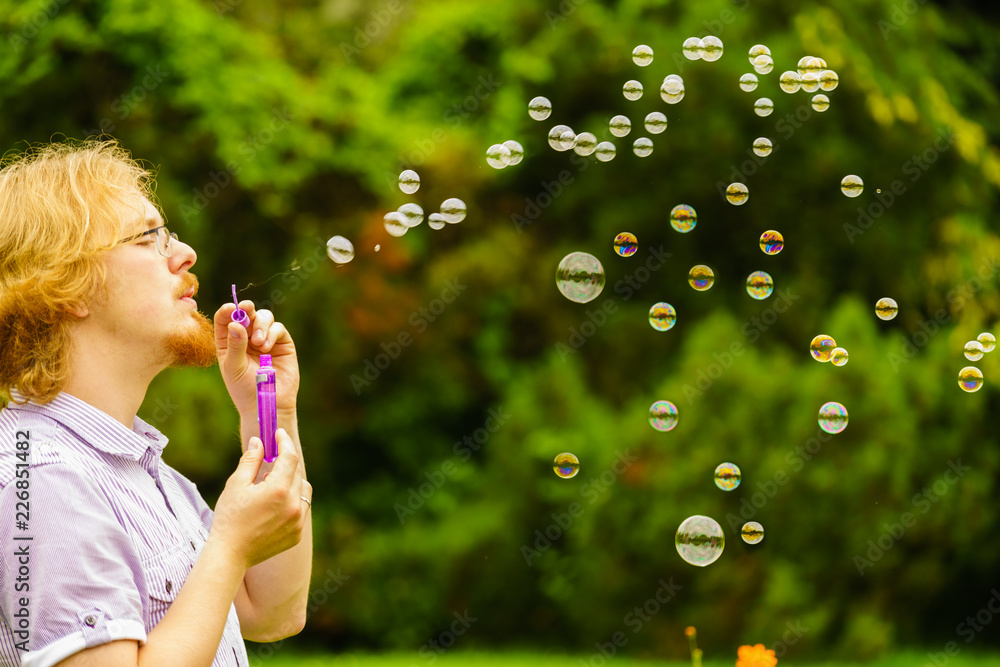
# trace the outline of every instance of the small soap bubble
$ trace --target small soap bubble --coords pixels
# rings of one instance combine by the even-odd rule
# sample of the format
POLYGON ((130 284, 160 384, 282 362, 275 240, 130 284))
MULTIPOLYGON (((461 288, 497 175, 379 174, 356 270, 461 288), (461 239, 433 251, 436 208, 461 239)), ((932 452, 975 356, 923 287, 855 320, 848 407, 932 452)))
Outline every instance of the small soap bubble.
POLYGON ((413 194, 420 188, 420 179, 418 174, 413 170, 407 169, 400 173, 398 181, 398 184, 401 191, 406 194, 413 194))
POLYGON ((397 237, 401 237, 408 231, 409 227, 406 221, 406 217, 398 211, 388 213, 384 217, 384 226, 387 232, 392 236, 397 237))
POLYGON ((795 71, 784 71, 779 78, 779 84, 782 90, 787 93, 795 93, 801 88, 801 75, 795 71))
POLYGON ((770 55, 763 54, 758 56, 751 61, 755 71, 759 74, 767 74, 771 72, 773 68, 773 60, 770 55))
POLYGON ((649 133, 654 134, 662 133, 667 127, 668 122, 666 116, 660 112, 651 112, 645 117, 644 126, 649 133))
POLYGON ((754 105, 754 110, 757 115, 761 117, 765 117, 769 115, 773 112, 773 103, 771 99, 767 98, 759 98, 754 105))
POLYGON ((804 56, 797 62, 797 71, 800 76, 807 72, 807 65, 812 56, 804 56))
POLYGON ((508 166, 512 166, 521 162, 524 154, 523 147, 520 143, 514 140, 508 140, 503 143, 503 146, 507 148, 510 154, 508 161, 508 166))
POLYGON ((735 182, 728 186, 726 192, 726 198, 729 203, 737 206, 745 204, 748 199, 748 189, 746 185, 742 183, 735 182))
POLYGON ((374 251, 377 252, 379 252, 381 247, 380 244, 376 244, 374 247, 374 251))
POLYGON ((983 386, 983 376, 981 372, 978 368, 969 366, 962 369, 959 374, 959 386, 965 391, 970 393, 978 391, 983 386))
POLYGON ((996 342, 994 335, 988 332, 984 332, 977 337, 977 341, 981 344, 985 353, 989 353, 994 349, 996 342))
POLYGON ((690 60, 696 60, 701 59, 704 51, 704 47, 702 39, 695 37, 689 37, 683 42, 682 51, 685 57, 690 60))
POLYGON ((663 432, 669 431, 676 427, 678 420, 678 413, 676 405, 669 401, 665 400, 658 400, 651 405, 649 412, 649 422, 654 429, 663 432))
POLYGON ((694 208, 685 204, 681 204, 673 207, 670 213, 670 225, 677 231, 683 233, 690 232, 697 225, 697 215, 694 208))
POLYGON ((758 79, 756 75, 751 73, 747 73, 742 75, 739 81, 739 86, 743 91, 748 92, 754 91, 758 85, 758 79))
POLYGON ((632 56, 633 62, 637 65, 643 67, 647 66, 653 62, 653 49, 647 45, 642 44, 637 46, 633 49, 632 56))
POLYGON ((596 149, 597 143, 597 139, 594 134, 587 132, 578 133, 573 149, 578 155, 587 156, 593 154, 596 149))
POLYGON ((723 491, 732 491, 740 485, 741 479, 741 472, 738 466, 729 462, 719 464, 715 470, 714 477, 716 486, 723 491))
POLYGON ((613 246, 616 253, 623 257, 629 257, 635 254, 637 250, 637 237, 633 234, 628 232, 618 233, 614 240, 613 246))
POLYGON ((846 408, 840 402, 827 402, 820 408, 818 416, 818 422, 821 429, 826 432, 832 434, 836 434, 842 432, 846 427, 848 423, 848 413, 846 408))
POLYGON ((971 361, 977 361, 982 358, 985 351, 981 343, 977 340, 971 340, 966 343, 964 347, 964 354, 967 359, 971 361))
POLYGON ((565 151, 571 149, 575 143, 575 135, 570 127, 563 125, 556 125, 549 130, 548 137, 548 143, 554 150, 561 151, 565 151))
POLYGON ((660 94, 663 101, 668 104, 676 104, 683 100, 685 93, 683 86, 679 93, 673 94, 668 92, 661 86, 660 94))
POLYGON ((715 279, 714 272, 708 265, 696 265, 690 269, 688 280, 690 286, 697 291, 706 291, 712 287, 715 279))
POLYGON ((461 200, 457 198, 450 198, 441 203, 440 211, 446 223, 456 224, 462 221, 466 216, 467 211, 466 204, 461 200))
POLYGON ((763 540, 764 532, 762 525, 757 522, 750 521, 750 522, 745 523, 741 529, 741 536, 744 542, 748 544, 757 544, 763 540))
POLYGON ((330 259, 338 264, 343 264, 349 262, 354 258, 355 254, 354 246, 347 238, 338 235, 331 238, 327 241, 327 253, 330 259))
POLYGON ((801 89, 807 93, 815 93, 819 88, 820 83, 819 80, 819 73, 808 71, 801 75, 801 89))
POLYGON ((824 94, 816 94, 811 101, 811 105, 814 110, 818 112, 825 112, 829 107, 829 98, 824 94))
POLYGON ((876 315, 879 319, 887 321, 895 318, 898 313, 898 307, 897 303, 894 299, 887 297, 883 297, 877 301, 875 308, 876 315))
POLYGON ((835 340, 831 336, 822 334, 814 337, 810 344, 810 352, 813 358, 820 362, 828 362, 831 358, 833 350, 838 347, 835 340))
POLYGON ((641 83, 635 80, 630 80, 623 85, 623 93, 626 99, 632 101, 640 99, 643 92, 643 88, 641 83))
POLYGON ((501 169, 506 167, 509 163, 511 155, 510 150, 505 146, 501 144, 494 144, 489 147, 486 154, 488 165, 496 169, 501 169))
POLYGON ((679 527, 675 535, 675 546, 679 554, 684 561, 695 566, 704 567, 716 561, 722 554, 725 544, 725 538, 720 525, 715 520, 705 516, 695 515, 684 520, 679 527))
POLYGON ((442 229, 446 225, 446 221, 443 215, 439 213, 435 212, 428 215, 428 224, 431 229, 438 230, 442 229))
POLYGON ((773 290, 773 281, 771 277, 768 273, 761 271, 755 271, 748 276, 746 289, 749 295, 754 299, 761 300, 768 298, 771 294, 773 290))
POLYGON ((600 161, 607 162, 613 159, 616 154, 616 148, 610 141, 603 141, 598 144, 595 151, 595 157, 600 161))
POLYGON ((647 137, 638 137, 633 144, 633 152, 639 157, 648 157, 653 151, 653 143, 651 139, 647 137))
POLYGON ((554 460, 553 468, 557 476, 564 479, 568 479, 576 476, 579 471, 579 459, 572 453, 565 452, 557 455, 554 460))
POLYGON ((722 41, 718 38, 714 36, 707 36, 702 39, 703 50, 701 57, 703 60, 711 62, 719 59, 723 54, 724 47, 722 41))
POLYGON ((594 256, 584 252, 573 252, 564 257, 559 263, 556 274, 556 283, 559 290, 566 298, 577 303, 586 303, 597 297, 603 289, 605 284, 605 272, 599 260, 594 256))
POLYGON ((851 174, 844 177, 841 183, 841 189, 844 195, 848 197, 856 197, 863 193, 863 181, 859 176, 851 174))
POLYGON ((750 48, 748 54, 748 58, 752 65, 754 58, 755 58, 761 55, 771 55, 769 48, 761 44, 757 44, 750 48))
POLYGON ((773 147, 771 140, 765 137, 760 137, 755 139, 752 147, 755 154, 759 156, 765 157, 771 154, 773 147))
POLYGON ((611 134, 617 137, 623 137, 629 134, 631 127, 631 123, 628 117, 621 115, 616 115, 610 120, 609 127, 611 134))
POLYGON ((824 91, 828 92, 836 89, 839 83, 839 77, 835 71, 831 70, 822 70, 819 75, 820 88, 824 91))
POLYGON ((849 355, 846 349, 837 346, 831 353, 830 360, 833 365, 838 367, 846 365, 849 359, 849 355))
POLYGON ((759 242, 760 247, 763 252, 768 255, 777 255, 783 248, 783 237, 780 232, 773 230, 767 230, 761 236, 759 242))
POLYGON ((804 68, 804 72, 800 72, 801 74, 812 73, 819 74, 824 69, 826 69, 826 64, 824 60, 814 57, 808 57, 804 68))
POLYGON ((676 74, 666 76, 661 86, 661 92, 666 93, 671 95, 682 94, 684 90, 684 83, 682 77, 676 74))
POLYGON ((672 328, 676 322, 676 312, 674 308, 671 304, 664 302, 660 302, 653 305, 649 312, 649 321, 651 326, 658 331, 666 331, 672 328))
POLYGON ((529 103, 528 108, 530 117, 535 120, 540 121, 547 119, 550 116, 552 109, 551 103, 546 97, 539 96, 532 99, 529 103))
POLYGON ((418 205, 414 203, 406 203, 398 208, 398 212, 403 215, 406 225, 411 228, 420 225, 424 218, 424 213, 422 208, 418 205))

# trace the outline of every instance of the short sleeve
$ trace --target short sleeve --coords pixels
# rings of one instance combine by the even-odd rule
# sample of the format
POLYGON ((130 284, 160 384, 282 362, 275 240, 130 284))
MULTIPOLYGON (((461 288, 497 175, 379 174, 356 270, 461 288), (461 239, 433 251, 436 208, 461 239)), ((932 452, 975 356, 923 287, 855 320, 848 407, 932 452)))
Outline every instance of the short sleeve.
POLYGON ((30 467, 27 530, 21 530, 15 517, 19 510, 16 483, 8 483, 0 492, 0 547, 3 551, 0 560, 0 611, 21 647, 29 650, 21 655, 23 667, 48 667, 82 650, 120 639, 146 640, 139 584, 142 580, 141 562, 132 540, 119 521, 114 508, 96 482, 64 462, 30 467))

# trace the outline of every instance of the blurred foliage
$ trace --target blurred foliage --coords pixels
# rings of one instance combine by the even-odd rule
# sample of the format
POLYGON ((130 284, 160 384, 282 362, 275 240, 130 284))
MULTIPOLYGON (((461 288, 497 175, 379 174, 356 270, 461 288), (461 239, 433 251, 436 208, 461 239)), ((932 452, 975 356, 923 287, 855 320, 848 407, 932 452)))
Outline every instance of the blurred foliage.
MULTIPOLYGON (((0 62, 3 146, 109 133, 157 170, 159 200, 170 226, 197 250, 202 307, 212 313, 233 282, 260 307, 270 307, 294 335, 301 362, 300 430, 315 494, 316 551, 308 638, 336 647, 417 648, 437 639, 466 611, 478 619, 456 643, 465 646, 557 646, 580 652, 625 631, 628 655, 684 658, 684 626, 697 625, 704 644, 734 653, 738 643, 779 644, 794 623, 806 628, 787 655, 876 656, 893 645, 956 641, 959 622, 983 608, 998 580, 998 515, 997 356, 983 357, 984 389, 967 395, 955 386, 963 342, 998 325, 1000 246, 995 224, 1000 183, 1000 19, 953 2, 723 0, 415 2, 183 0, 3 1, 0 17, 8 43, 0 62), (556 122, 609 139, 608 118, 626 113, 634 125, 610 164, 548 149, 545 134, 556 122), (703 570, 680 561, 671 542, 678 523, 693 513, 718 518, 729 541, 721 560, 703 570), (605 292, 589 305, 570 303, 553 288, 554 267, 576 249, 596 254, 608 271, 605 292), (781 93, 776 78, 805 55, 822 56, 841 78, 826 113, 812 111, 807 93, 781 93), (382 214, 412 199, 430 213, 452 195, 468 202, 468 219, 437 232, 421 225, 398 239, 382 230, 382 214), (768 44, 776 66, 750 94, 736 85, 752 44, 768 44), (646 112, 665 111, 670 125, 645 160, 630 153, 646 112), (727 49, 719 62, 686 61, 679 49, 686 36, 719 35, 727 49), (807 343, 818 333, 830 333, 852 356, 842 369, 810 360, 807 343), (815 414, 830 399, 847 405, 851 421, 844 433, 820 440, 815 414), (525 145, 525 162, 498 172, 486 166, 485 148, 509 138, 525 145), (646 410, 661 397, 679 405, 680 425, 666 434, 648 428, 646 410), (742 282, 753 269, 771 272, 778 290, 765 302, 748 299, 742 282), (663 299, 677 307, 678 325, 662 334, 645 324, 649 305, 663 299), (714 466, 727 459, 742 466, 743 484, 726 495, 710 482, 714 466), (699 211, 694 233, 679 235, 666 224, 670 207, 683 201, 699 211), (634 610, 653 599, 663 580, 682 589, 636 630, 634 610), (347 235, 358 251, 353 263, 337 267, 325 257, 326 238, 347 235), (681 105, 664 105, 655 93, 669 72, 683 75, 687 93, 681 105), (716 268, 716 286, 701 294, 685 285, 688 268, 701 262, 716 268), (561 450, 577 453, 583 465, 576 479, 557 480, 550 463, 561 450), (772 258, 759 253, 756 240, 766 228, 783 232, 787 249, 772 258), (611 239, 625 229, 638 235, 641 250, 628 259, 613 255, 611 239), (767 533, 756 548, 741 543, 737 530, 750 511, 767 533), (542 124, 528 118, 525 103, 537 94, 551 98, 555 112, 542 124), (423 185, 413 197, 401 194, 395 180, 403 168, 418 169, 423 185), (720 194, 731 180, 749 185, 749 203, 733 208, 720 194), (902 306, 892 322, 876 320, 872 304, 888 294, 902 306), (865 178, 864 195, 848 200, 838 189, 848 172, 865 178), (629 55, 640 42, 654 47, 654 63, 640 70, 629 55), (634 77, 647 89, 641 101, 625 101, 620 85, 634 77), (776 151, 761 159, 748 149, 756 136, 771 137, 776 151), (916 520, 898 539, 885 537, 908 511, 916 520), (753 100, 773 98, 773 116, 753 115, 753 100), (970 468, 953 484, 941 481, 958 460, 970 468), (349 578, 333 593, 322 592, 338 569, 349 578)), ((172 437, 164 458, 194 480, 213 504, 238 457, 236 414, 214 369, 171 371, 153 382, 141 413, 172 437)), ((979 648, 997 639, 988 633, 974 637, 979 648)))

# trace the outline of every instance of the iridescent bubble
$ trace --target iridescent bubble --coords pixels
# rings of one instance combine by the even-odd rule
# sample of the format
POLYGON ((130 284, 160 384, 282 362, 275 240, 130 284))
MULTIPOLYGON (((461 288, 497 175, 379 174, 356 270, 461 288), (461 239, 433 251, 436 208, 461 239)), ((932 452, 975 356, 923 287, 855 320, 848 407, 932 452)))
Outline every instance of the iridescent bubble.
POLYGON ((831 353, 830 360, 833 365, 838 367, 846 365, 849 359, 849 355, 847 350, 841 347, 836 347, 831 353))
POLYGON ((563 151, 570 150, 575 143, 576 136, 572 129, 565 125, 556 125, 548 132, 548 141, 550 146, 557 151, 563 151))
POLYGON ((771 140, 765 137, 759 137, 754 140, 752 148, 756 155, 765 157, 771 154, 773 147, 771 140))
POLYGON ((762 525, 757 522, 750 521, 750 522, 745 523, 741 529, 741 536, 744 542, 748 544, 757 544, 763 540, 764 532, 762 525))
POLYGON ((836 434, 842 432, 846 427, 848 423, 848 415, 847 410, 840 402, 827 402, 819 409, 818 420, 820 428, 824 431, 831 434, 836 434))
POLYGON ((844 195, 851 197, 857 197, 863 192, 863 181, 859 176, 851 174, 844 177, 841 183, 841 189, 844 195))
POLYGON ((598 144, 595 151, 595 157, 600 161, 607 162, 613 159, 616 154, 616 148, 610 141, 603 141, 598 144))
POLYGON ((811 105, 814 110, 818 112, 825 112, 829 107, 829 98, 824 94, 816 94, 811 101, 811 105))
POLYGON ((573 252, 564 257, 559 263, 556 274, 556 283, 559 290, 566 298, 577 303, 586 303, 597 297, 604 288, 605 280, 605 272, 599 260, 594 256, 584 252, 573 252))
POLYGON ((596 149, 597 143, 597 139, 595 135, 588 132, 582 132, 576 136, 576 141, 573 150, 578 154, 582 156, 590 156, 596 149))
POLYGON ((442 229, 446 225, 446 221, 443 215, 439 213, 435 212, 428 215, 428 224, 430 228, 434 230, 438 230, 442 229))
POLYGON ((703 50, 701 58, 706 61, 712 62, 718 60, 723 54, 723 42, 718 38, 714 36, 707 36, 702 39, 703 50))
POLYGON ((754 105, 754 110, 757 115, 761 117, 765 117, 769 115, 773 112, 773 102, 768 98, 759 98, 754 105))
POLYGON ((690 268, 688 280, 690 286, 697 291, 706 291, 712 287, 715 279, 714 272, 708 265, 697 265, 690 268))
POLYGON ((716 486, 720 489, 726 491, 731 491, 738 487, 741 481, 741 472, 738 466, 729 462, 719 464, 715 470, 714 477, 716 486))
POLYGON ((797 71, 800 76, 807 72, 807 65, 812 56, 804 56, 797 62, 797 71))
POLYGON ((649 312, 649 321, 651 326, 658 331, 666 331, 672 328, 676 322, 676 312, 674 308, 670 303, 660 302, 653 305, 649 312))
POLYGON ((977 340, 967 341, 964 347, 964 354, 967 359, 973 361, 977 361, 982 358, 985 351, 981 343, 977 340))
POLYGON ((807 93, 815 93, 819 88, 819 74, 815 72, 810 72, 808 71, 801 75, 801 89, 807 93))
POLYGON ((494 144, 489 147, 486 154, 487 162, 490 166, 496 169, 501 169, 506 167, 509 163, 511 155, 509 149, 505 146, 501 144, 494 144))
POLYGON ((745 184, 736 182, 729 185, 726 191, 726 198, 729 203, 737 206, 745 204, 748 199, 748 189, 745 184))
POLYGON ((662 112, 651 112, 645 117, 644 126, 649 133, 656 134, 662 133, 667 127, 667 118, 662 112))
POLYGON ((633 234, 628 232, 624 232, 619 234, 615 237, 613 246, 616 253, 623 257, 629 257, 635 254, 637 250, 637 237, 633 234))
POLYGON ((771 277, 768 273, 761 271, 755 271, 748 276, 746 289, 749 295, 754 299, 761 300, 768 298, 771 294, 773 290, 773 281, 771 277))
POLYGON ((327 241, 327 253, 330 259, 338 264, 343 264, 352 260, 355 255, 354 245, 346 238, 342 236, 334 236, 327 241))
POLYGON ((638 137, 633 144, 633 152, 640 157, 648 157, 653 151, 653 143, 651 139, 647 137, 638 137))
POLYGON ((532 99, 529 103, 528 108, 530 117, 535 120, 540 121, 547 119, 550 116, 552 109, 551 103, 546 97, 539 96, 532 99))
POLYGON ((825 61, 819 58, 813 57, 808 57, 804 69, 800 74, 814 73, 818 75, 820 71, 826 68, 825 61))
POLYGON ((994 335, 988 332, 983 332, 976 338, 981 345, 985 353, 989 353, 994 349, 996 342, 994 335))
POLYGON ((751 61, 755 71, 759 74, 767 74, 771 72, 773 68, 773 60, 770 55, 764 54, 758 56, 751 61))
POLYGON ((466 216, 467 211, 465 203, 461 200, 456 198, 450 198, 441 203, 440 212, 447 223, 455 224, 461 222, 466 216))
POLYGON ((715 520, 705 516, 695 515, 684 520, 679 527, 675 536, 675 546, 682 559, 688 563, 696 566, 703 567, 715 562, 722 554, 725 544, 725 538, 720 525, 715 520))
POLYGON ((833 350, 838 347, 835 340, 830 336, 821 334, 814 337, 810 344, 810 352, 813 358, 820 362, 827 362, 831 360, 833 350))
POLYGON ((694 229, 697 223, 697 215, 694 208, 685 204, 681 204, 673 207, 670 213, 670 224, 677 232, 686 233, 694 229))
POLYGON ((678 93, 674 94, 669 93, 661 86, 660 94, 663 101, 668 104, 676 104, 683 100, 685 93, 683 86, 678 93))
POLYGON ((632 101, 640 99, 643 92, 643 88, 641 83, 635 80, 630 80, 623 85, 623 93, 626 99, 632 101))
POLYGON ((633 49, 632 56, 633 62, 637 65, 643 67, 648 66, 653 60, 653 49, 647 45, 642 44, 637 46, 633 49))
POLYGON ((741 76, 739 83, 741 90, 748 92, 755 90, 758 85, 758 79, 756 75, 750 73, 746 73, 741 76))
POLYGON ((969 366, 962 369, 959 374, 959 386, 965 391, 971 393, 979 390, 983 384, 983 376, 981 372, 978 368, 969 366))
POLYGON ((678 420, 678 414, 677 407, 672 402, 665 400, 659 400, 652 404, 649 411, 649 422, 654 429, 663 432, 669 431, 676 427, 678 420))
POLYGON ((783 237, 780 232, 773 230, 767 230, 761 236, 759 242, 760 247, 763 252, 768 255, 777 255, 783 248, 783 237))
POLYGON ((824 91, 828 92, 833 90, 839 85, 839 77, 835 71, 831 70, 824 70, 820 72, 819 77, 820 88, 824 91))
POLYGON ((416 192, 420 186, 420 179, 418 174, 413 170, 407 169, 400 173, 398 181, 399 188, 403 193, 412 194, 416 192))
POLYGON ((787 93, 795 93, 801 88, 801 75, 795 71, 784 71, 779 78, 779 84, 782 90, 787 93))
POLYGON ((617 137, 623 137, 629 134, 631 127, 631 123, 628 117, 621 115, 616 115, 610 120, 609 127, 611 134, 617 137))
POLYGON ((683 93, 684 89, 684 83, 682 77, 676 74, 666 76, 661 86, 661 92, 662 92, 672 95, 683 93))
POLYGON ((690 60, 697 60, 702 57, 704 50, 704 46, 702 40, 696 37, 689 37, 683 42, 682 51, 685 57, 690 60))
POLYGON ((385 214, 384 219, 384 227, 391 236, 400 237, 406 233, 409 229, 404 215, 397 211, 385 214))
POLYGON ((398 208, 398 212, 403 215, 406 226, 411 228, 420 225, 424 218, 424 213, 422 208, 418 205, 414 203, 405 203, 398 208))
POLYGON ((752 65, 753 63, 753 59, 761 55, 771 55, 770 50, 766 46, 761 44, 757 44, 750 48, 748 55, 749 60, 752 65))
POLYGON ((512 166, 521 162, 524 154, 523 147, 520 143, 514 140, 508 140, 503 143, 503 146, 507 148, 510 154, 508 161, 508 166, 512 166))
POLYGON ((573 453, 565 452, 557 455, 554 460, 553 468, 557 476, 564 479, 568 479, 576 476, 579 471, 579 459, 573 453))
POLYGON ((877 301, 875 308, 876 315, 879 319, 887 321, 895 318, 898 312, 898 307, 897 303, 894 299, 887 297, 883 297, 877 301))

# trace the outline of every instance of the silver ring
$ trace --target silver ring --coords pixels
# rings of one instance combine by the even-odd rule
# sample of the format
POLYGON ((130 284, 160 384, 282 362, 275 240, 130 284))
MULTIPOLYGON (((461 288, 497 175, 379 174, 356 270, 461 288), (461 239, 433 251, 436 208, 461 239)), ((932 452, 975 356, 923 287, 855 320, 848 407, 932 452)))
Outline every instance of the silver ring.
POLYGON ((311 506, 311 501, 305 497, 304 496, 300 496, 301 499, 309 504, 310 508, 311 506))

